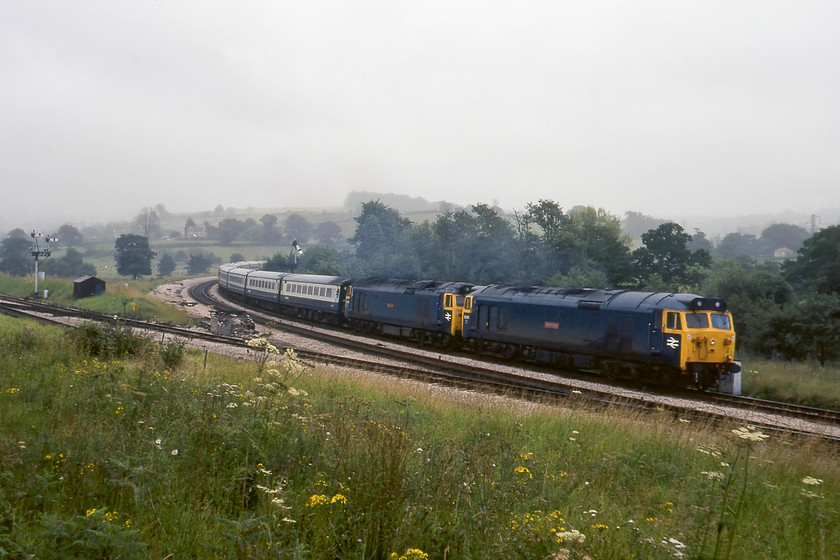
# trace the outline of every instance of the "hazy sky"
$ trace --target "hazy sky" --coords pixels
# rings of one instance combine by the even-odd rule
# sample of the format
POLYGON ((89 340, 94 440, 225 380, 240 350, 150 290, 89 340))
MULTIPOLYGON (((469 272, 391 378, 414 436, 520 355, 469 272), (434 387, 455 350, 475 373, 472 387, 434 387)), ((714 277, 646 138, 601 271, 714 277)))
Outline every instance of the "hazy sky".
POLYGON ((78 221, 136 215, 142 207, 161 203, 174 212, 209 210, 216 207, 340 206, 349 190, 393 192, 464 204, 493 201, 508 210, 548 197, 568 208, 580 204, 602 207, 622 217, 627 209, 665 218, 681 214, 808 212, 840 205, 840 1, 575 0, 319 1, 186 1, 182 0, 82 1, 4 0, 0 10, 0 219, 16 224, 56 216, 78 221))

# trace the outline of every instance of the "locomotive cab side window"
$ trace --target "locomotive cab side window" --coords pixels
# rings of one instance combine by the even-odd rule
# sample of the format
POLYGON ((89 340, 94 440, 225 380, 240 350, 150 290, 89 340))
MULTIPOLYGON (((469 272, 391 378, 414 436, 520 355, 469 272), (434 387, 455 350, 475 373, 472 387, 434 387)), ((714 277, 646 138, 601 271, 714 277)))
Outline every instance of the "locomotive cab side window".
POLYGON ((681 321, 679 313, 675 312, 667 312, 666 319, 666 328, 673 330, 681 330, 681 321))

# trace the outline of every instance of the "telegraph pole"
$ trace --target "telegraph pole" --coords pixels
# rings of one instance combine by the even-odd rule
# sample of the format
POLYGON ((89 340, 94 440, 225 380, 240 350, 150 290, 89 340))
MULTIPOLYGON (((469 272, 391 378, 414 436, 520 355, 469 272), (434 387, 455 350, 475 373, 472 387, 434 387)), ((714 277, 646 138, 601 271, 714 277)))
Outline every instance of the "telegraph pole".
POLYGON ((44 237, 42 233, 36 233, 34 229, 30 234, 32 238, 32 244, 31 253, 35 260, 35 297, 38 297, 38 281, 39 279, 38 264, 39 257, 48 257, 52 254, 48 243, 57 241, 57 238, 48 236, 44 237), (44 245, 40 245, 40 241, 43 237, 44 245))

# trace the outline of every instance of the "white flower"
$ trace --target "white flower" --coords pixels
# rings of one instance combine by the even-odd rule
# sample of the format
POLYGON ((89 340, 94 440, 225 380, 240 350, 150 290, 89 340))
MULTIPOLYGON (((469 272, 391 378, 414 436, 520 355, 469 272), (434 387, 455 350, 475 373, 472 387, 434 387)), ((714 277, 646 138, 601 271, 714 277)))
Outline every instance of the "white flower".
POLYGON ((769 435, 764 434, 756 430, 756 428, 750 426, 747 426, 732 430, 732 433, 744 440, 756 442, 760 442, 769 437, 769 435))
POLYGON ((178 449, 173 449, 170 453, 171 456, 177 456, 179 452, 178 449))
POLYGON ((802 483, 806 484, 807 485, 815 486, 819 485, 823 483, 823 479, 817 479, 810 476, 806 476, 806 477, 802 479, 802 483))
POLYGON ((572 530, 570 531, 562 531, 556 533, 557 538, 564 542, 566 541, 584 543, 586 536, 577 530, 572 530))

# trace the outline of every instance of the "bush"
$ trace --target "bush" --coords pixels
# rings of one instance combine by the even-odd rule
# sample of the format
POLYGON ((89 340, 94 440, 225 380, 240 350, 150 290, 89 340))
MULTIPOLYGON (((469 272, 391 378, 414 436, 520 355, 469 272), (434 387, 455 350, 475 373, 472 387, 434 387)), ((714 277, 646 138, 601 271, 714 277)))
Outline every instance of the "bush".
POLYGON ((150 343, 149 339, 137 334, 128 326, 117 324, 100 324, 86 323, 71 332, 70 338, 78 350, 91 356, 106 359, 121 358, 140 354, 150 343))

